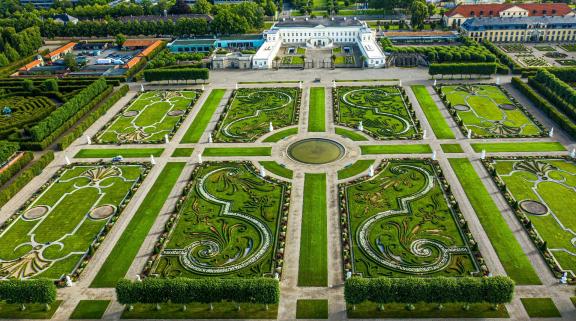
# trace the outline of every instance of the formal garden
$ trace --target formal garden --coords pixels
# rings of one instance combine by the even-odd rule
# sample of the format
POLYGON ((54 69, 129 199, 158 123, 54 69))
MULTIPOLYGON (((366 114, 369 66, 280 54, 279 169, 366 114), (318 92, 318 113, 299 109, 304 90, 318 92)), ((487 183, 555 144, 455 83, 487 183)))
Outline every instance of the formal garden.
POLYGON ((296 124, 298 122, 301 100, 301 90, 298 88, 241 88, 234 91, 228 103, 217 124, 217 128, 214 141, 219 142, 252 142, 270 131, 296 124))
POLYGON ((576 270, 576 246, 574 242, 576 228, 573 216, 573 210, 576 206, 576 164, 573 159, 563 158, 550 158, 540 157, 518 158, 511 157, 509 158, 491 158, 485 161, 484 164, 522 224, 534 242, 557 277, 561 277, 564 270, 574 277, 576 270))
POLYGON ((435 88, 459 126, 464 135, 468 136, 470 130, 471 137, 480 138, 519 137, 536 137, 546 135, 546 131, 541 124, 516 101, 506 93, 503 89, 496 85, 469 84, 471 85, 461 85, 439 86, 435 88))
POLYGON ((362 177, 351 182, 343 183, 339 187, 341 223, 343 243, 344 272, 365 277, 450 276, 479 276, 489 274, 463 216, 437 163, 428 159, 397 160, 393 159, 381 163, 373 177, 362 177))
POLYGON ((281 275, 290 195, 290 185, 268 177, 262 177, 260 171, 248 163, 219 162, 221 163, 206 163, 194 169, 193 178, 186 188, 183 200, 179 202, 178 211, 171 217, 164 233, 155 249, 159 256, 151 258, 149 274, 165 277, 255 277, 281 275))
POLYGON ((64 167, 13 215, 0 229, 0 241, 3 245, 0 249, 0 279, 19 278, 26 279, 39 277, 60 280, 69 275, 74 281, 85 268, 88 262, 146 175, 149 169, 147 165, 126 163, 119 165, 97 164, 82 164, 78 163, 64 167))
POLYGON ((394 86, 365 86, 361 87, 338 87, 333 90, 334 116, 336 124, 347 127, 356 129, 365 133, 379 140, 390 139, 417 139, 421 134, 420 125, 417 119, 410 103, 407 98, 403 88, 394 86))
POLYGON ((141 94, 125 108, 100 131, 96 134, 95 139, 96 143, 107 144, 152 143, 164 143, 166 137, 171 138, 179 127, 181 123, 192 109, 200 95, 201 91, 197 90, 183 91, 164 91, 148 91, 141 94))

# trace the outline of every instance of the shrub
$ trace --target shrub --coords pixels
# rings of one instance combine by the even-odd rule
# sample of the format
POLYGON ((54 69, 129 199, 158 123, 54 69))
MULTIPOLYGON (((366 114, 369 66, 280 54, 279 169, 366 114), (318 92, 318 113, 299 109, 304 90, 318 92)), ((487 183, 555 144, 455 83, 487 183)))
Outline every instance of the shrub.
POLYGON ((197 79, 206 80, 209 78, 209 73, 208 69, 204 68, 183 68, 174 70, 172 69, 153 69, 144 71, 144 79, 148 82, 152 81, 171 80, 199 80, 197 79))
POLYGON ((56 300, 56 285, 51 281, 46 279, 22 280, 14 279, 0 282, 0 301, 5 301, 11 304, 24 304, 28 303, 47 304, 53 304, 56 300))
POLYGON ((0 173, 0 186, 1 186, 7 182, 23 168, 34 158, 33 153, 29 152, 24 152, 22 156, 10 166, 6 168, 3 172, 0 173))
POLYGON ((0 141, 0 166, 10 158, 13 154, 17 152, 19 148, 19 144, 14 142, 0 141))
POLYGON ((492 75, 496 73, 497 67, 497 63, 451 63, 449 64, 430 64, 429 69, 429 74, 433 76, 436 75, 462 75, 466 74, 473 75, 492 75))

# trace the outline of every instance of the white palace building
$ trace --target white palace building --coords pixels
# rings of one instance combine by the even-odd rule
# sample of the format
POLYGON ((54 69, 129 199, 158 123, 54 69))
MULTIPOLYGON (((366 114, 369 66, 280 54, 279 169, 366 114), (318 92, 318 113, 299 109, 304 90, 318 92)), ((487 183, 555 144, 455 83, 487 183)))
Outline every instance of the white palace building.
POLYGON ((377 44, 375 32, 364 22, 353 18, 340 17, 338 18, 324 19, 286 20, 278 22, 272 26, 270 30, 264 33, 265 41, 254 56, 252 67, 255 69, 263 69, 272 68, 272 63, 282 46, 304 46, 308 48, 331 48, 338 45, 357 45, 361 53, 364 57, 364 63, 366 67, 373 68, 380 68, 385 66, 385 56, 381 49, 377 44))

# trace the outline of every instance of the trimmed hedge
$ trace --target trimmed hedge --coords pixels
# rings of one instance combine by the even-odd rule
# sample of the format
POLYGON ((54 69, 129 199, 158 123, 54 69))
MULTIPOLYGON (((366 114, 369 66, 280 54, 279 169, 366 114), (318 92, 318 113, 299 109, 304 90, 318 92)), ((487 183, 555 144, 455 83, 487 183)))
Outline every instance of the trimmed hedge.
POLYGON ((421 302, 430 303, 484 303, 499 304, 511 302, 514 292, 514 283, 509 277, 501 276, 493 277, 472 277, 450 278, 443 277, 423 278, 371 278, 351 277, 346 280, 344 291, 345 299, 348 304, 359 304, 366 301, 382 304, 391 303, 400 303, 413 304, 421 302))
POLYGON ((12 183, 0 191, 0 208, 5 204, 17 193, 36 176, 38 176, 43 170, 54 158, 54 153, 50 151, 43 155, 35 162, 28 168, 19 174, 12 183))
POLYGON ((492 75, 496 73, 497 69, 497 63, 451 63, 449 64, 430 64, 429 69, 429 74, 433 76, 436 75, 465 75, 463 74, 472 75, 492 75))
POLYGON ((272 278, 233 278, 227 279, 209 278, 199 279, 177 278, 171 279, 147 278, 140 282, 123 279, 118 282, 116 289, 118 302, 122 304, 135 304, 140 303, 155 304, 171 302, 180 304, 193 303, 213 303, 226 300, 241 303, 275 304, 279 302, 280 292, 279 281, 272 278))
POLYGON ((12 155, 14 155, 19 149, 19 144, 15 142, 0 141, 0 166, 4 163, 8 161, 12 155))
POLYGON ((105 79, 101 78, 84 89, 71 99, 51 113, 50 115, 30 129, 30 133, 34 142, 40 142, 62 126, 69 119, 79 112, 96 97, 106 90, 108 86, 105 79))
POLYGON ((111 107, 123 97, 125 96, 129 89, 128 85, 124 85, 121 87, 104 101, 94 110, 70 133, 66 135, 62 138, 58 144, 58 149, 63 150, 72 144, 77 138, 81 137, 85 130, 86 130, 95 122, 108 111, 111 107))
POLYGON ((34 156, 32 152, 24 152, 22 156, 9 167, 7 167, 4 171, 0 173, 0 187, 7 182, 31 161, 33 160, 34 156))
POLYGON ((483 40, 482 44, 491 52, 503 63, 509 67, 513 74, 519 74, 521 73, 523 69, 516 61, 511 58, 504 52, 499 48, 491 42, 487 40, 483 40))
POLYGON ((567 115, 572 119, 576 121, 576 90, 553 74, 546 70, 539 70, 533 78, 529 78, 529 84, 535 88, 539 92, 553 103, 567 115))
POLYGON ((172 80, 207 80, 209 77, 209 70, 206 68, 184 68, 180 69, 153 69, 144 71, 144 77, 145 81, 149 82, 153 81, 172 80))
POLYGON ((542 111, 549 117, 554 121, 573 138, 576 138, 576 123, 570 119, 570 118, 560 111, 553 105, 533 90, 528 84, 524 83, 521 79, 517 77, 512 77, 512 85, 521 92, 529 99, 534 103, 536 107, 542 111))
POLYGON ((23 280, 12 279, 10 280, 0 282, 0 301, 5 301, 10 304, 25 304, 29 303, 42 304, 51 304, 55 302, 57 293, 55 284, 51 280, 45 279, 23 280))

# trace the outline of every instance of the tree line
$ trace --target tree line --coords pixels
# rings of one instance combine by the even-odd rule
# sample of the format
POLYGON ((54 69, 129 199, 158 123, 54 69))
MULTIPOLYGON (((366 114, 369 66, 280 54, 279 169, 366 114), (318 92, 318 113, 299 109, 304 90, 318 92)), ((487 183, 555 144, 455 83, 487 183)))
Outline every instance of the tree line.
POLYGON ((206 68, 183 68, 179 69, 152 69, 144 71, 144 77, 145 81, 149 82, 153 81, 172 80, 207 80, 209 77, 209 70, 206 68))
POLYGON ((17 61, 23 58, 31 55, 37 51, 43 43, 40 32, 39 27, 27 27, 18 32, 12 27, 0 28, 0 67, 8 65, 12 62, 17 61))

